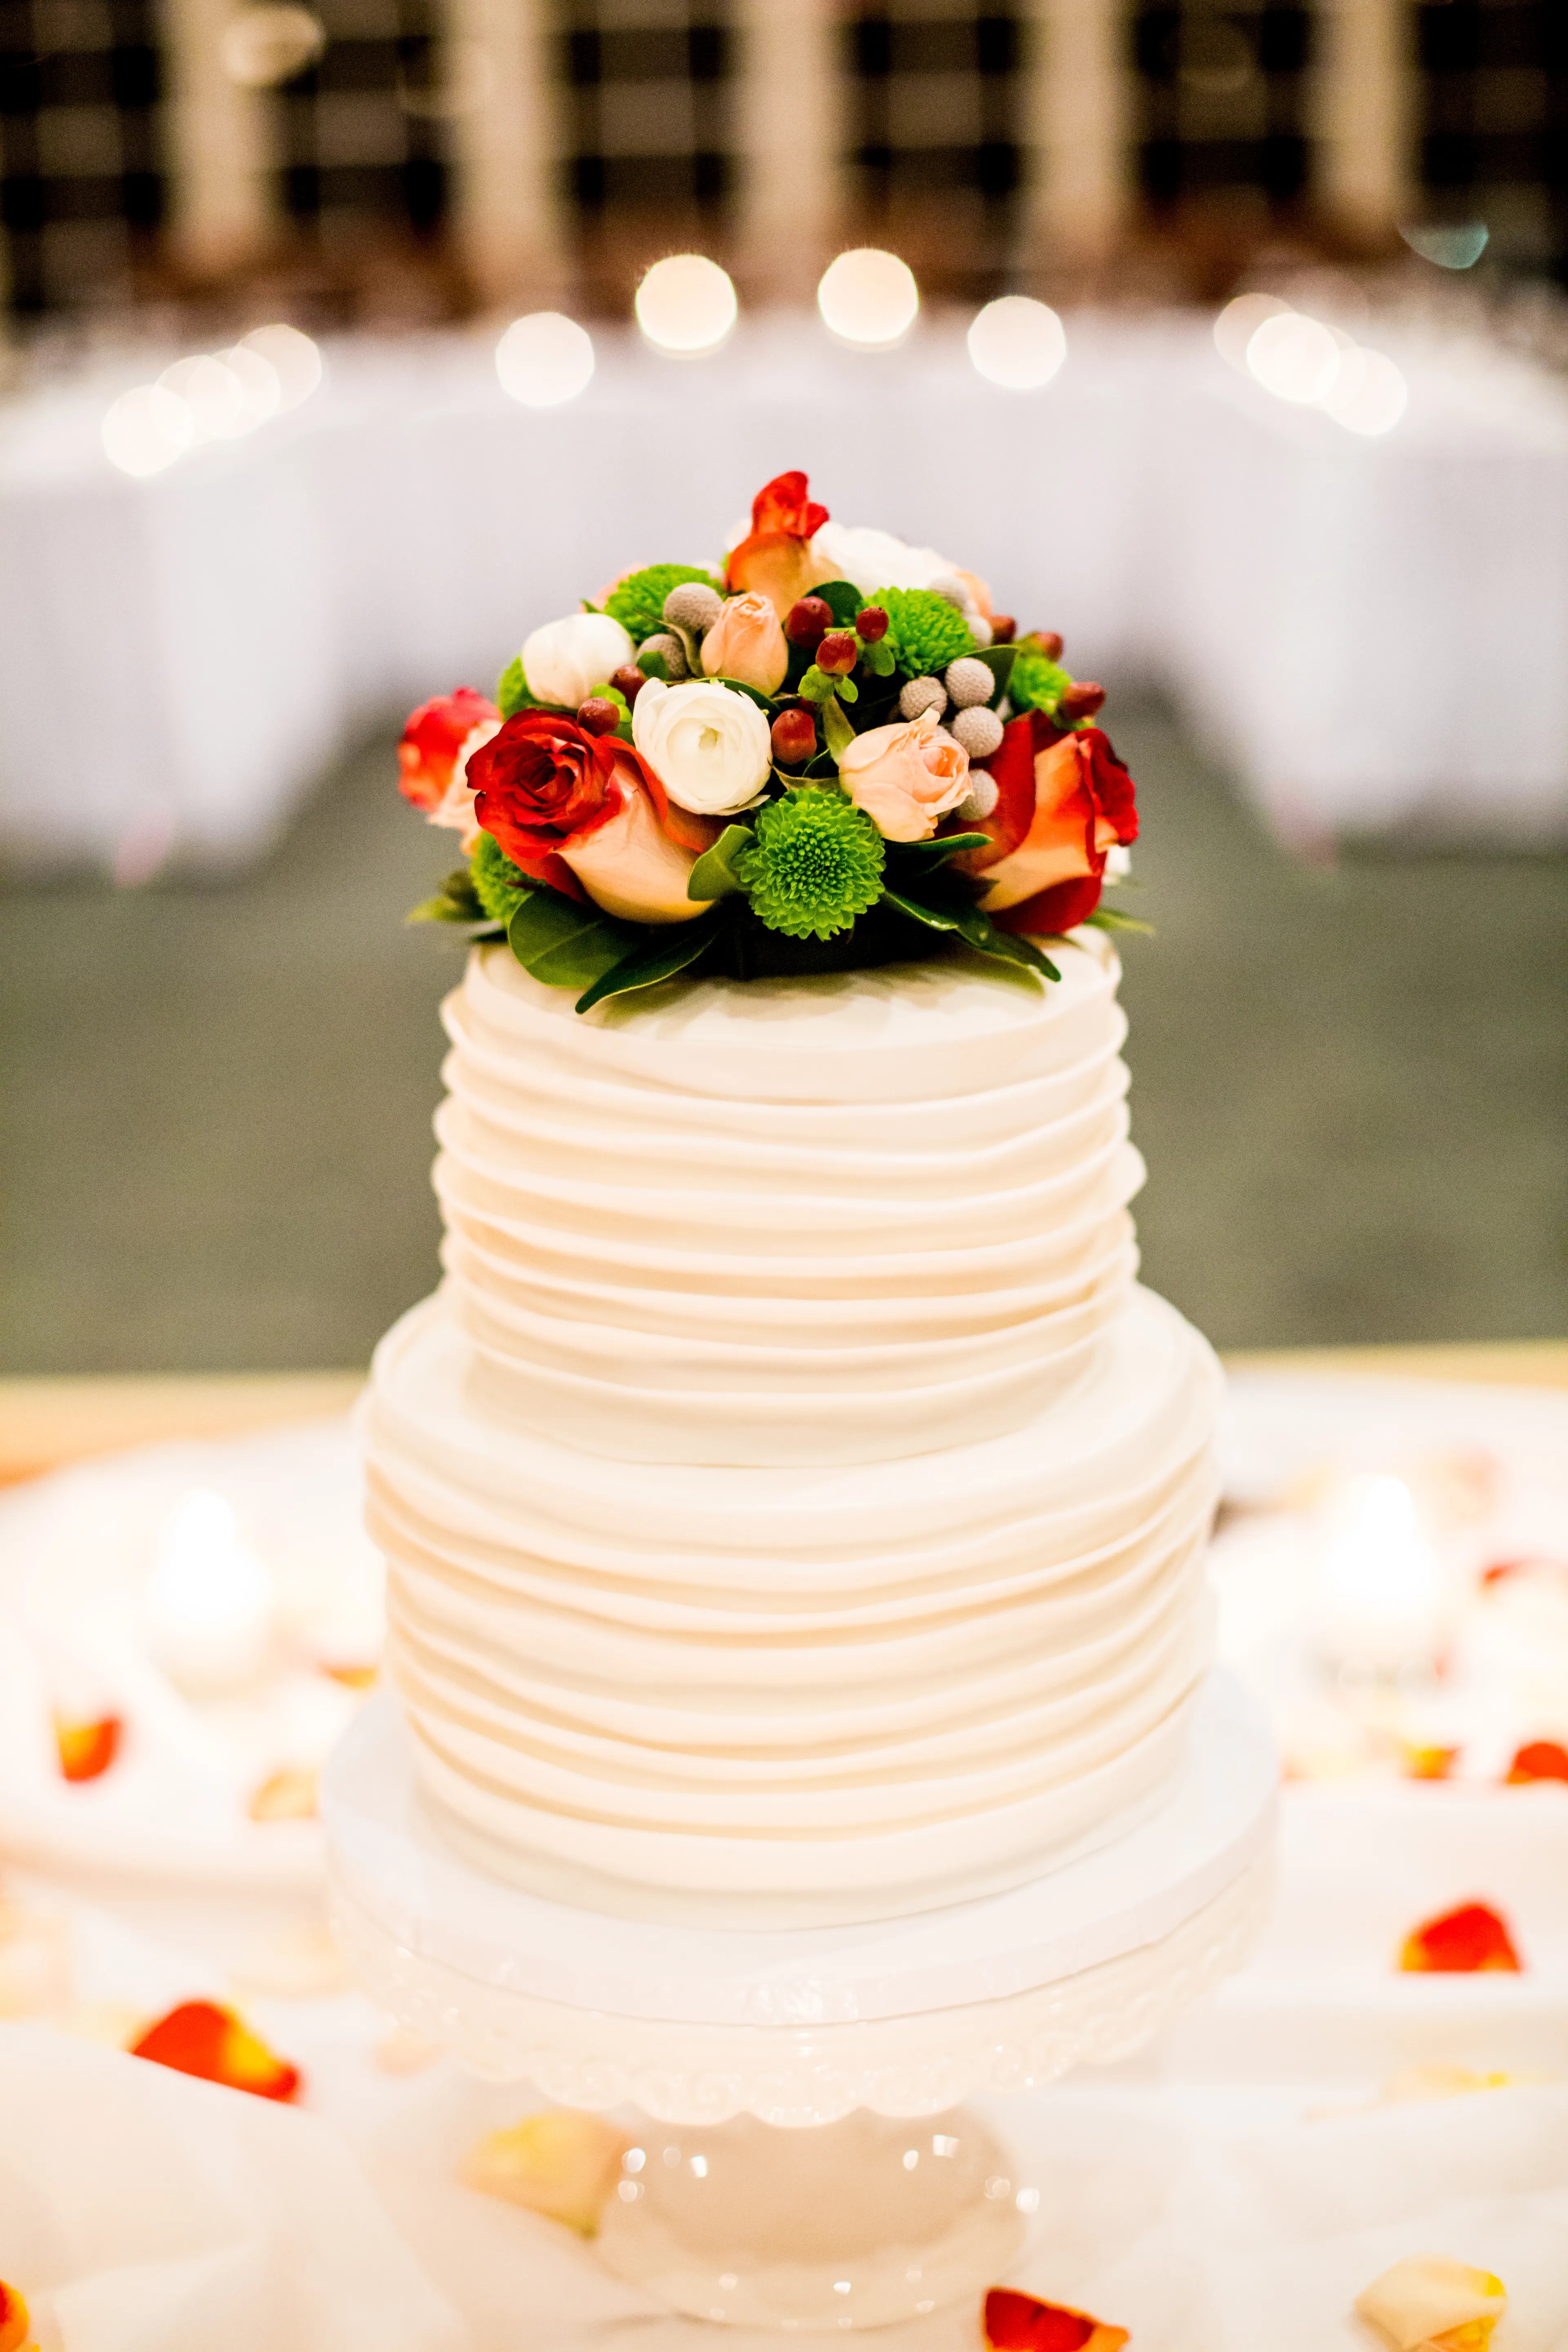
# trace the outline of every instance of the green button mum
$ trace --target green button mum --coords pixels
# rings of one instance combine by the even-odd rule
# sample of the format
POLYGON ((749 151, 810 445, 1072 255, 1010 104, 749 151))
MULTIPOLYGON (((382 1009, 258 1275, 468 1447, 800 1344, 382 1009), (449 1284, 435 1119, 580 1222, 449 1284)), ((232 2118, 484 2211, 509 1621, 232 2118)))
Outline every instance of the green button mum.
POLYGON ((826 939, 847 929, 881 897, 884 845, 874 823, 837 787, 795 787, 758 812, 754 841, 736 865, 753 912, 765 926, 791 937, 826 939))

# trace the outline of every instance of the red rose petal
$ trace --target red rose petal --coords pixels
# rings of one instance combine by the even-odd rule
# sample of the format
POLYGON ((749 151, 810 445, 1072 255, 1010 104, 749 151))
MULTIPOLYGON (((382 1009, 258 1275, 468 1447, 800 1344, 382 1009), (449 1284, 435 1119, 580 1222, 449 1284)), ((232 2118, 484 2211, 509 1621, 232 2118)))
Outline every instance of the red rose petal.
POLYGON ((1503 1918, 1489 1906, 1475 1901, 1423 1923, 1406 1938, 1400 1958, 1400 1969, 1412 1972, 1469 1973, 1491 1970, 1519 1972, 1523 1968, 1503 1918))
POLYGON ((180 2004, 149 2028, 131 2047, 131 2053, 198 2078, 280 2102, 292 2101, 301 2085, 300 2070, 279 2059, 230 2009, 203 2000, 180 2004))
POLYGON ((19 2291, 0 2279, 0 2352, 20 2352, 27 2338, 30 2325, 27 2306, 19 2291))
POLYGON ((996 2288, 988 2291, 984 2306, 984 2332, 990 2352, 1118 2352, 1129 2340, 1128 2332, 1079 2311, 1051 2304, 1014 2290, 996 2288))
POLYGON ((89 1722, 69 1722, 57 1717, 55 1727, 61 1772, 67 1782, 80 1783, 96 1779, 110 1768, 118 1753, 124 1725, 119 1717, 110 1717, 89 1722))
POLYGON ((1541 1740, 1526 1743, 1518 1749, 1506 1777, 1507 1782, 1512 1785, 1545 1780, 1568 1781, 1568 1748, 1554 1741, 1541 1740))

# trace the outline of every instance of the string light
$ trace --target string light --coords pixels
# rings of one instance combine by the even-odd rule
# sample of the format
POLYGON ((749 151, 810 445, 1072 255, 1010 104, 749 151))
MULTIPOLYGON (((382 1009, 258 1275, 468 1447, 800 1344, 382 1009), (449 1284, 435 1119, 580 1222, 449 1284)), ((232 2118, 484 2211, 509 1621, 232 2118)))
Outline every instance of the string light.
POLYGON ((910 267, 896 255, 876 248, 858 248, 840 254, 825 272, 816 289, 819 312, 830 331, 843 341, 862 348, 887 347, 899 341, 913 323, 920 309, 919 289, 910 267))
POLYGON ((1014 295, 994 299, 980 310, 968 330, 967 346, 973 366, 984 379, 1005 388, 1022 391, 1041 388, 1058 373, 1067 355, 1067 340, 1060 318, 1049 306, 1027 297, 1014 295))
POLYGON ((734 286, 726 272, 712 259, 698 254, 682 254, 665 258, 650 267, 638 287, 634 304, 637 325, 653 347, 672 355, 699 356, 716 349, 732 329, 739 312, 734 286))
POLYGON ((591 336, 579 323, 560 312, 533 313, 515 320, 502 333, 496 349, 495 362, 501 386, 512 398, 526 406, 540 407, 558 404, 577 396, 587 385, 595 373, 595 352, 591 336))

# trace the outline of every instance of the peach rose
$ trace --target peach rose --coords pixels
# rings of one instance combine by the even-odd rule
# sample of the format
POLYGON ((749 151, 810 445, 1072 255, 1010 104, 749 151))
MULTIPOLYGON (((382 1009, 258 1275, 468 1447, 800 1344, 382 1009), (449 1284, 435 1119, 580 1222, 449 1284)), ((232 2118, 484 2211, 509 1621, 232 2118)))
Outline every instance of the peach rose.
POLYGON ((761 592, 772 602, 781 624, 795 603, 816 586, 837 576, 833 566, 813 551, 814 536, 828 520, 827 509, 809 499, 806 474, 792 470, 767 483, 752 503, 752 530, 728 555, 725 581, 731 590, 761 592))
POLYGON ((727 599, 720 615, 703 638, 701 651, 702 668, 709 677, 724 677, 752 687, 771 697, 783 683, 788 670, 788 647, 780 619, 769 597, 759 593, 750 592, 727 599))
POLYGON ((940 730, 934 711, 928 709, 912 721, 883 725, 855 738, 839 762, 841 782, 854 803, 870 815, 885 839, 910 842, 923 840, 932 835, 938 820, 965 797, 969 788, 968 756, 961 745, 940 730))

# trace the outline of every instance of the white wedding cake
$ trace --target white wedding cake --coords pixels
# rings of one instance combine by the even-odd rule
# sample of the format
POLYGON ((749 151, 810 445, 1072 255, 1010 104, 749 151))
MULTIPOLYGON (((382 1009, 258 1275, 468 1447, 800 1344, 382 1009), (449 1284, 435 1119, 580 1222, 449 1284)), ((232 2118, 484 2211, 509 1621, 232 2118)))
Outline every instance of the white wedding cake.
POLYGON ((1059 668, 1060 640, 1016 635, 973 573, 910 580, 942 560, 876 534, 826 533, 798 475, 770 484, 721 577, 660 565, 614 584, 605 606, 536 632, 491 705, 468 688, 416 714, 404 742, 404 792, 438 823, 462 828, 470 862, 422 912, 476 924, 479 941, 444 1013, 451 1043, 435 1179, 446 1227, 444 1286, 382 1342, 365 1420, 370 1526, 389 1563, 389 1665, 433 1818, 468 1860, 529 1891, 595 1910, 721 1927, 810 1927, 910 1915, 1015 1885, 1119 1833, 1173 1785, 1212 1643, 1203 1557, 1215 1494, 1215 1360, 1177 1312, 1137 1285, 1118 971, 1099 896, 1136 829, 1131 784, 1093 718, 1104 695, 1059 668))

